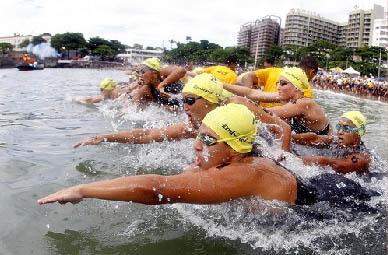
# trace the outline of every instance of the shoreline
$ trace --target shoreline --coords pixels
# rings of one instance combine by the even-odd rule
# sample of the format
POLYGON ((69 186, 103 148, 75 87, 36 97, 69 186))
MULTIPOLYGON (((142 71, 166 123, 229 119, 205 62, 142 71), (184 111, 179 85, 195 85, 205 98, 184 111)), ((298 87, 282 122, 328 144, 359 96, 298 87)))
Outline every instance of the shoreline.
POLYGON ((388 104, 388 98, 381 98, 380 96, 366 95, 361 95, 353 92, 341 90, 325 89, 317 86, 313 86, 313 88, 318 90, 325 91, 330 91, 335 93, 344 94, 350 96, 356 97, 357 98, 368 99, 374 101, 378 101, 382 103, 388 104))

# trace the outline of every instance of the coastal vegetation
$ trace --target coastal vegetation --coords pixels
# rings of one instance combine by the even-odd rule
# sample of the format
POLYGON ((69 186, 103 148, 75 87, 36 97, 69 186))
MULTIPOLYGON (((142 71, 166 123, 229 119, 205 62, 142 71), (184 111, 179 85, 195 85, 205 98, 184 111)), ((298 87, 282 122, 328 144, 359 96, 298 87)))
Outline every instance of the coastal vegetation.
POLYGON ((267 50, 264 58, 259 61, 259 64, 264 61, 265 57, 272 57, 278 65, 283 65, 283 63, 295 63, 305 56, 313 56, 318 62, 320 67, 327 69, 338 67, 345 69, 351 66, 363 75, 372 75, 376 76, 378 73, 378 69, 380 58, 380 52, 381 54, 381 61, 387 61, 388 53, 387 49, 380 47, 364 47, 355 49, 343 47, 339 47, 326 41, 317 41, 306 47, 286 46, 282 47, 274 46, 267 50))
POLYGON ((219 44, 212 43, 207 40, 200 40, 200 42, 195 42, 191 41, 187 43, 176 43, 177 47, 173 49, 164 51, 163 60, 170 63, 181 64, 191 61, 195 64, 214 63, 224 63, 229 55, 236 55, 239 62, 242 65, 246 63, 252 63, 252 59, 248 49, 236 47, 230 47, 222 48, 219 44))
POLYGON ((0 54, 5 54, 13 49, 13 45, 9 43, 0 43, 0 54))
POLYGON ((62 34, 55 34, 51 39, 51 46, 56 49, 60 53, 66 53, 66 51, 73 50, 77 51, 77 55, 82 57, 88 55, 97 56, 101 58, 101 60, 110 60, 114 58, 117 54, 125 52, 125 50, 128 46, 121 43, 117 40, 107 40, 103 38, 99 37, 92 37, 87 41, 84 37, 82 33, 64 33, 62 34))

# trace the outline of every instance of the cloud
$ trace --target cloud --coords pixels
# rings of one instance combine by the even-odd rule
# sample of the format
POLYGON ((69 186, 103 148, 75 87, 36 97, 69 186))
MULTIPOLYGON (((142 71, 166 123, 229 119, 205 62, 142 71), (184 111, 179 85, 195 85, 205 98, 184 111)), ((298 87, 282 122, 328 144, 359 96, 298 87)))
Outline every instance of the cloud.
MULTIPOLYGON (((289 1, 283 0, 275 0, 268 2, 253 0, 230 1, 226 0, 202 0, 190 1, 166 0, 162 2, 154 0, 140 1, 113 0, 109 1, 97 0, 67 0, 65 4, 58 5, 58 1, 46 0, 20 0, 18 1, 3 1, 0 13, 0 22, 7 25, 2 27, 0 36, 6 36, 14 33, 29 34, 37 34, 48 32, 53 34, 68 32, 82 32, 86 38, 98 36, 111 40, 118 40, 125 44, 139 43, 148 46, 161 46, 171 39, 184 42, 187 35, 192 36, 193 40, 206 39, 224 46, 230 46, 236 44, 238 30, 242 24, 269 15, 276 15, 281 17, 284 23, 287 12, 292 8, 298 8, 316 12, 322 16, 340 22, 347 21, 348 15, 355 5, 365 8, 372 8, 373 4, 368 0, 330 0, 322 1, 300 0, 289 1)), ((386 0, 374 0, 375 3, 387 6, 386 0)))

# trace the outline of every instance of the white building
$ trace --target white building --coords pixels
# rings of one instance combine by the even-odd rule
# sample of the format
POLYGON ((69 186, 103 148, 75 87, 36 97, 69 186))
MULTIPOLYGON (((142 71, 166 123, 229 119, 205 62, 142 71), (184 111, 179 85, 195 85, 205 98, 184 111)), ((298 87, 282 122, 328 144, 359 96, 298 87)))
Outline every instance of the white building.
POLYGON ((273 15, 269 15, 259 19, 254 22, 249 22, 241 26, 237 38, 237 43, 238 47, 246 48, 250 50, 251 56, 256 58, 264 56, 266 50, 271 47, 279 44, 279 39, 281 18, 273 15))
POLYGON ((338 45, 340 40, 340 35, 346 26, 338 24, 340 23, 325 18, 316 13, 304 10, 298 9, 291 9, 287 14, 283 38, 282 43, 283 46, 288 46, 292 45, 301 47, 305 47, 310 45, 315 42, 320 40, 324 40, 332 43, 338 45))
POLYGON ((358 9, 357 6, 349 15, 346 42, 346 46, 350 48, 355 48, 367 46, 371 46, 373 29, 375 20, 384 18, 384 7, 379 5, 374 4, 373 9, 367 10, 358 9))
POLYGON ((124 63, 129 64, 138 64, 142 63, 145 59, 149 58, 154 57, 160 58, 162 56, 163 52, 162 50, 152 50, 132 49, 126 49, 126 53, 122 54, 118 54, 117 58, 118 57, 124 59, 124 63))
MULTIPOLYGON (((9 43, 12 45, 13 45, 15 51, 22 51, 26 50, 26 47, 22 48, 18 46, 24 41, 27 40, 32 41, 32 40, 34 36, 32 35, 27 35, 13 34, 15 35, 11 36, 0 37, 0 43, 9 43)), ((51 43, 51 35, 49 34, 44 34, 40 36, 47 41, 49 43, 51 43)))
POLYGON ((375 19, 373 27, 372 37, 371 46, 382 47, 388 48, 388 18, 384 18, 386 19, 375 19))

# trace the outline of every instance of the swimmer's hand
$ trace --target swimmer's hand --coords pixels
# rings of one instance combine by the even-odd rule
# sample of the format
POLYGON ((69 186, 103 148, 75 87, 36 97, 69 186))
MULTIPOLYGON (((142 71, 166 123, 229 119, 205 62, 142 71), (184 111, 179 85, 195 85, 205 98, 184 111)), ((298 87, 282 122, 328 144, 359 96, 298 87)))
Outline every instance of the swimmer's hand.
POLYGON ((164 91, 164 87, 158 87, 159 92, 161 97, 166 98, 170 98, 170 95, 164 91))
POLYGON ((78 203, 83 200, 83 197, 81 193, 80 188, 82 186, 74 186, 57 192, 49 195, 45 197, 38 200, 37 199, 38 204, 42 205, 44 204, 53 203, 57 202, 61 204, 65 204, 68 202, 74 204, 78 203))
POLYGON ((91 145, 96 145, 100 144, 100 143, 105 141, 105 138, 102 136, 96 136, 82 140, 74 145, 73 144, 73 148, 76 148, 80 146, 91 145))

